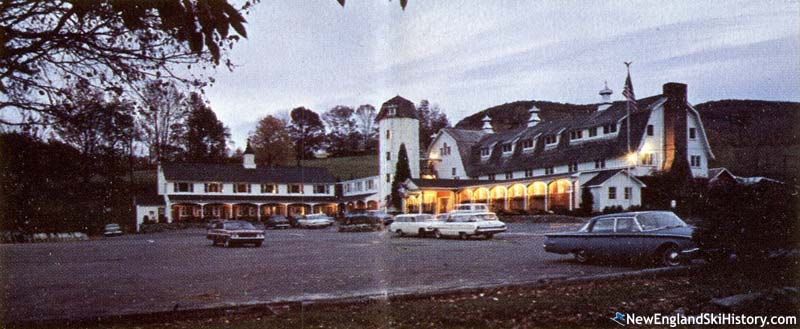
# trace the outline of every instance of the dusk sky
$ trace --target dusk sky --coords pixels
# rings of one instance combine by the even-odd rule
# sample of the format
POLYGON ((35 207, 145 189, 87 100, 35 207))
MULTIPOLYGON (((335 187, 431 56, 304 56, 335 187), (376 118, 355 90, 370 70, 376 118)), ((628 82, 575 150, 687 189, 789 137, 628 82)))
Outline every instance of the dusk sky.
POLYGON ((220 68, 215 75, 217 83, 206 92, 220 119, 230 128, 236 147, 242 147, 248 132, 254 129, 258 118, 304 105, 320 113, 334 106, 370 104, 379 107, 382 102, 398 94, 418 103, 423 98, 440 105, 453 124, 466 116, 494 105, 529 99, 576 103, 594 103, 600 99, 598 93, 607 79, 615 100, 620 99, 625 75, 624 61, 634 61, 630 71, 638 98, 660 93, 664 82, 688 83, 690 103, 729 98, 800 101, 800 4, 796 1, 690 1, 684 2, 572 1, 434 1, 410 0, 404 12, 396 0, 348 0, 344 8, 333 0, 264 1, 258 4, 246 19, 249 38, 237 44, 229 55, 239 67, 232 72, 220 68))

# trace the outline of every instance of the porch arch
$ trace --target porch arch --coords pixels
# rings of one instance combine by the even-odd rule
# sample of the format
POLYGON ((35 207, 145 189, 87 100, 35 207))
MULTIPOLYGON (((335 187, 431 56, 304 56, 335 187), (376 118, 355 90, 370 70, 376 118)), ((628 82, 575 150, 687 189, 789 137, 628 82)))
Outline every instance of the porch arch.
POLYGON ((199 204, 193 203, 177 203, 171 205, 172 216, 173 220, 182 221, 200 221, 202 208, 199 204))
POLYGON ((548 193, 549 209, 556 210, 571 210, 571 205, 572 183, 566 179, 559 179, 553 181, 548 184, 548 193))
POLYGON ((252 203, 237 203, 232 205, 232 217, 235 219, 239 219, 252 221, 258 219, 258 206, 252 203))
POLYGON ((264 218, 275 215, 286 216, 286 207, 284 204, 274 203, 266 204, 261 206, 262 216, 264 218))
POLYGON ((336 216, 337 214, 337 205, 334 203, 325 203, 323 204, 318 204, 313 206, 313 212, 316 213, 323 213, 330 216, 336 216))
POLYGON ((490 211, 506 210, 506 201, 507 191, 505 186, 494 186, 490 191, 489 195, 490 199, 490 211))
POLYGON ((547 186, 544 182, 538 181, 532 183, 528 185, 527 190, 528 209, 531 210, 545 211, 547 208, 546 200, 547 196, 547 186))
POLYGON ((311 212, 311 207, 309 204, 301 203, 295 203, 287 205, 287 216, 295 218, 301 216, 305 215, 311 212))
POLYGON ((471 203, 472 201, 473 193, 471 189, 465 189, 458 192, 458 202, 461 203, 471 203))
POLYGON ((489 198, 489 190, 484 187, 480 187, 474 190, 472 197, 472 202, 475 203, 481 203, 485 204, 488 202, 489 198))
POLYGON ((507 191, 508 197, 509 210, 516 211, 524 211, 526 208, 526 187, 522 184, 514 184, 509 187, 507 191))

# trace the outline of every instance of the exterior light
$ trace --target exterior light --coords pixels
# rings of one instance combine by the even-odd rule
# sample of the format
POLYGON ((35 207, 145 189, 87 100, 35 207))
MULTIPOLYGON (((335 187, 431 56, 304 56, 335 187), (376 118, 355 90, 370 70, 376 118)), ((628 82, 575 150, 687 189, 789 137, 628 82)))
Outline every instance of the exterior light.
POLYGON ((636 152, 630 152, 626 157, 627 162, 630 164, 635 165, 637 162, 638 157, 638 153, 636 152))

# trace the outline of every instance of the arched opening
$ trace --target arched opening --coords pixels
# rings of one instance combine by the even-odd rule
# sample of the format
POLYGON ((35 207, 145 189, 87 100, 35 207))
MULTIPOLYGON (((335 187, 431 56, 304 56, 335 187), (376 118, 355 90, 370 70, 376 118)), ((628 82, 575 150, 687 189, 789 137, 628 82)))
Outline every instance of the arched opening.
POLYGON ((337 216, 337 208, 336 204, 320 204, 313 206, 313 212, 316 213, 323 213, 329 216, 333 217, 337 216))
POLYGON ((569 180, 565 179, 560 179, 549 183, 548 186, 548 208, 551 210, 568 210, 570 207, 570 195, 572 192, 572 185, 569 180))
POLYGON ((307 204, 291 204, 287 206, 287 217, 292 218, 297 218, 301 216, 303 216, 311 212, 311 206, 307 204))
POLYGON ((472 195, 473 193, 471 189, 467 189, 460 191, 458 194, 458 199, 460 203, 471 203, 472 201, 472 195))
POLYGON ((534 182, 528 186, 527 197, 528 195, 528 204, 529 210, 533 210, 544 211, 546 207, 546 184, 543 182, 534 182))
POLYGON ((258 208, 255 204, 245 203, 241 203, 232 205, 232 217, 235 219, 253 221, 258 219, 258 208))
POLYGON ((507 192, 505 186, 494 186, 490 191, 490 210, 492 211, 505 210, 505 200, 507 192))
POLYGON ((261 206, 262 214, 262 219, 266 219, 270 216, 275 215, 286 216, 286 206, 281 204, 266 204, 261 206))
POLYGON ((419 198, 415 195, 411 195, 406 198, 405 204, 406 206, 405 212, 408 213, 415 213, 419 212, 419 198))
POLYGON ((346 210, 347 212, 351 212, 355 209, 355 205, 354 202, 348 202, 346 205, 346 210))
POLYGON ((179 203, 171 205, 172 217, 173 221, 180 221, 199 222, 201 219, 201 213, 202 209, 200 205, 191 203, 179 203))
POLYGON ((366 203, 364 201, 360 200, 359 199, 356 203, 356 209, 362 210, 366 209, 366 203))
POLYGON ((513 211, 525 211, 525 195, 526 189, 524 185, 520 184, 515 184, 508 188, 509 209, 513 211))
POLYGON ((378 209, 378 205, 377 201, 373 200, 369 200, 368 202, 367 200, 367 209, 372 210, 376 210, 378 209))
POLYGON ((481 187, 476 189, 473 193, 472 198, 472 203, 479 203, 486 204, 489 197, 489 193, 487 188, 483 187, 481 187))

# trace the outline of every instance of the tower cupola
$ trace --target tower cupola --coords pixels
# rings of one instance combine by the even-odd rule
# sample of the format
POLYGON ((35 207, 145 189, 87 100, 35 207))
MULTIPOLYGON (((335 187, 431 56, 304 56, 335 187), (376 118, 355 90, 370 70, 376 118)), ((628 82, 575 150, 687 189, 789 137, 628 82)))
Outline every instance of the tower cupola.
POLYGON ((611 102, 610 98, 614 91, 610 89, 607 84, 606 80, 605 83, 604 88, 599 91, 599 92, 600 97, 601 95, 602 101, 600 105, 598 105, 598 111, 602 111, 609 108, 611 106, 611 102))
POLYGON ((540 110, 534 105, 529 109, 529 113, 530 115, 528 121, 528 127, 532 127, 538 124, 541 120, 539 116, 539 114, 540 110))
POLYGON ((255 157, 253 150, 248 139, 246 148, 243 155, 243 167, 247 169, 254 169, 256 168, 255 157))

